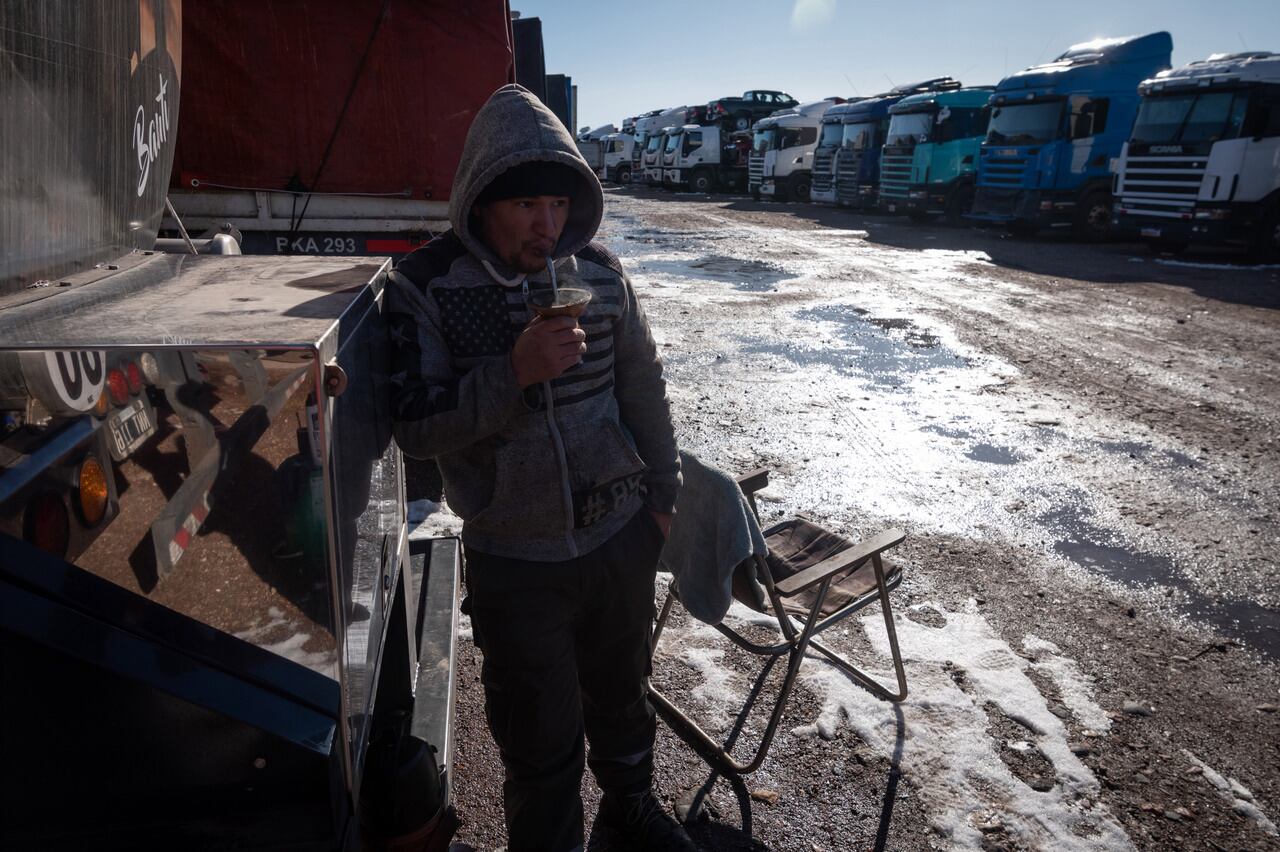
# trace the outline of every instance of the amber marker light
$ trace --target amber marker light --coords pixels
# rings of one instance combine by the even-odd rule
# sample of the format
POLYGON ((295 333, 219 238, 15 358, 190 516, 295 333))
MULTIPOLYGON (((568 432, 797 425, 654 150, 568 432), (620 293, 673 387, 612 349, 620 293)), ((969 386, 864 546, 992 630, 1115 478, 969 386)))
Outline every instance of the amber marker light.
POLYGON ((109 500, 109 493, 106 472, 96 458, 90 456, 83 461, 80 467, 78 481, 78 501, 81 516, 87 527, 93 527, 100 523, 105 516, 109 500))

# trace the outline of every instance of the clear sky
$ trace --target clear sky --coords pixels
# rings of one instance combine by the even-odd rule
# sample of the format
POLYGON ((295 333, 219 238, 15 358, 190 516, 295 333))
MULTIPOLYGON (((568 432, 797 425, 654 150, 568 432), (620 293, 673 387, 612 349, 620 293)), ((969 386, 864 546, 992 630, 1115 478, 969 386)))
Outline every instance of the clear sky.
POLYGON ((578 125, 595 127, 652 109, 698 103, 753 88, 783 89, 803 101, 832 96, 870 95, 907 82, 949 74, 967 84, 995 84, 1005 74, 1052 58, 1072 44, 1099 37, 1138 34, 1164 29, 1172 33, 1175 66, 1219 52, 1280 49, 1280 0, 1164 0, 1075 0, 1006 2, 853 2, 846 0, 641 0, 632 3, 585 0, 511 0, 511 9, 542 20, 547 72, 569 74, 578 88, 578 125))

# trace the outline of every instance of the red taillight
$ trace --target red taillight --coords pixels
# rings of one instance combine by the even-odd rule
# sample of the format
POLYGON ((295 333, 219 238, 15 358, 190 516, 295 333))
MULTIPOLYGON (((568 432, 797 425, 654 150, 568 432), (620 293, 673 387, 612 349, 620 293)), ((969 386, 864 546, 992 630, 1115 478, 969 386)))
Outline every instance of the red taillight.
POLYGON ((57 557, 61 558, 65 556, 69 541, 69 518, 65 505, 57 494, 46 493, 35 498, 28 506, 24 520, 24 538, 38 548, 57 557))
POLYGON ((125 374, 129 391, 131 394, 136 395, 142 391, 144 381, 142 372, 134 361, 127 361, 125 365, 125 374))
POLYGON ((123 372, 117 368, 113 368, 108 372, 107 379, 107 385, 108 391, 114 404, 119 405, 123 405, 128 402, 129 394, 129 389, 128 382, 123 372))

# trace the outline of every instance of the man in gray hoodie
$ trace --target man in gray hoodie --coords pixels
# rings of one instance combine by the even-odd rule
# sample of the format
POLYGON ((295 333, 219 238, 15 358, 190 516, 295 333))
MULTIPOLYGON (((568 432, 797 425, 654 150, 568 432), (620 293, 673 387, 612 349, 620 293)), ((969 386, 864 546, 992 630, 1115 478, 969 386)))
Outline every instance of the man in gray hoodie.
POLYGON ((591 844, 607 834, 653 849, 694 850, 692 842, 651 793, 655 720, 647 696, 656 565, 680 485, 679 462, 661 366, 643 310, 615 255, 592 241, 604 210, 600 184, 560 121, 527 90, 512 84, 499 89, 477 114, 467 136, 450 203, 451 230, 404 259, 393 271, 387 297, 393 347, 394 436, 407 455, 437 459, 450 505, 462 518, 469 607, 477 645, 482 649, 487 719, 505 765, 504 802, 511 851, 581 849, 584 814, 579 792, 584 763, 589 764, 604 793, 591 844), (553 288, 552 274, 560 285, 588 290, 592 297, 582 317, 536 318, 528 304, 553 288))

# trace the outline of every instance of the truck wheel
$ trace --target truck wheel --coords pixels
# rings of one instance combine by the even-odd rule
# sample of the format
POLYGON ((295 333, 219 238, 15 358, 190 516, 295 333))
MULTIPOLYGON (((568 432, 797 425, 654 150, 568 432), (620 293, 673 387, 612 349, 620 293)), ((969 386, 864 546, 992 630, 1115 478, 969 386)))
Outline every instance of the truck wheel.
POLYGON ((715 189, 715 182, 711 173, 704 169, 698 169, 693 172, 690 181, 690 188, 692 192, 703 194, 709 194, 715 189))
POLYGON ((1272 208, 1269 212, 1262 217, 1255 239, 1253 254, 1256 261, 1264 263, 1274 263, 1280 261, 1280 206, 1272 208))
POLYGON ((1096 242, 1104 240, 1110 234, 1112 218, 1112 201, 1109 193, 1102 191, 1094 191, 1085 195, 1077 205, 1072 225, 1072 233, 1076 239, 1089 242, 1096 242))
POLYGON ((621 185, 626 185, 631 183, 631 171, 629 167, 624 166, 619 168, 616 177, 616 182, 621 185))
POLYGON ((789 191, 790 200, 797 202, 806 202, 810 201, 811 180, 808 175, 798 175, 789 182, 789 191))
POLYGON ((970 184, 965 184, 956 188, 949 194, 945 209, 945 218, 946 224, 952 227, 962 227, 968 223, 965 217, 971 211, 976 193, 974 186, 970 184))
POLYGON ((744 131, 750 129, 751 125, 751 119, 748 113, 742 112, 734 115, 733 120, 734 129, 738 131, 744 131))

